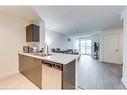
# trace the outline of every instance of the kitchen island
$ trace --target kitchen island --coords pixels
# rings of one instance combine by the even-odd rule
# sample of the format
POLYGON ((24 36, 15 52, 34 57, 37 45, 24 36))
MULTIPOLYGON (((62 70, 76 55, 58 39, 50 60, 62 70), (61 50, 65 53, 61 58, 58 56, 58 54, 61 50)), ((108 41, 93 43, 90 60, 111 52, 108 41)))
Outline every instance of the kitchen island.
POLYGON ((40 56, 35 54, 27 53, 20 52, 19 55, 19 69, 21 73, 31 81, 37 86, 41 89, 75 89, 76 87, 76 67, 77 59, 80 57, 77 55, 66 54, 54 53, 47 56, 40 56))

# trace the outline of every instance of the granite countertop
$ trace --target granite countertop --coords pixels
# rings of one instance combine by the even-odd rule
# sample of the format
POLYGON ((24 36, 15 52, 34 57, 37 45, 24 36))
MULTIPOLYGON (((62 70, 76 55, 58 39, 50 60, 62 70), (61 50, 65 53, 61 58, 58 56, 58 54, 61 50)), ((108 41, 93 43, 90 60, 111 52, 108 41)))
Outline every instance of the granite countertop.
POLYGON ((51 55, 47 56, 42 56, 36 55, 29 53, 27 53, 19 52, 19 54, 28 56, 33 57, 35 58, 44 60, 58 63, 65 65, 69 63, 74 60, 78 59, 79 57, 79 55, 66 54, 58 53, 52 53, 51 55))

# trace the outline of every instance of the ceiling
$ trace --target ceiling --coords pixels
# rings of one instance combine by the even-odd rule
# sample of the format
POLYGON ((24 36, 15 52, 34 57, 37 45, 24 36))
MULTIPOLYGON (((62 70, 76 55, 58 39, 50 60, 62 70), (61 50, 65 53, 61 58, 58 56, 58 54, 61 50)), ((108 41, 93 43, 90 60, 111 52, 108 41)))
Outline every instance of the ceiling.
POLYGON ((93 33, 93 32, 111 28, 119 27, 122 26, 122 22, 120 18, 121 13, 124 7, 116 6, 0 6, 0 14, 5 15, 12 16, 14 17, 23 19, 28 21, 32 21, 40 19, 40 18, 44 20, 45 21, 45 25, 48 30, 50 30, 62 33, 69 34, 76 34, 74 35, 82 34, 86 34, 93 33))
POLYGON ((124 7, 116 6, 36 6, 34 8, 40 17, 45 21, 45 25, 47 29, 58 32, 63 33, 80 33, 84 32, 97 31, 112 28, 118 27, 122 26, 122 23, 120 17, 122 11, 124 7))
POLYGON ((24 6, 0 6, 0 14, 5 15, 6 15, 18 18, 23 19, 27 21, 31 21, 38 20, 40 18, 33 9, 32 7, 24 6))

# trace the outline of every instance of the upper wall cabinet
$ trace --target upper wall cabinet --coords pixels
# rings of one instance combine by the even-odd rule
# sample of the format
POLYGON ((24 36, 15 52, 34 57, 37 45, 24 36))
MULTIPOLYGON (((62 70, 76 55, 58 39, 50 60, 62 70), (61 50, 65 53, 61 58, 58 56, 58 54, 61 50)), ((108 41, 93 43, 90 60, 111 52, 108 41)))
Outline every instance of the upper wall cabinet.
POLYGON ((34 24, 29 24, 31 25, 26 26, 26 42, 39 42, 39 26, 34 24))

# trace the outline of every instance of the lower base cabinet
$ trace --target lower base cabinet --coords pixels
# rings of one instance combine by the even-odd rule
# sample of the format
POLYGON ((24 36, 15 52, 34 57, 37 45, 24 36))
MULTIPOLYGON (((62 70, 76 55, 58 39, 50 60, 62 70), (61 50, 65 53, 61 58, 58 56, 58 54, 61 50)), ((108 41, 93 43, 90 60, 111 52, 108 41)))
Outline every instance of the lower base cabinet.
POLYGON ((27 56, 23 55, 19 55, 19 68, 20 72, 30 80, 36 85, 40 88, 42 88, 42 84, 41 86, 42 82, 42 65, 41 60, 27 56))

